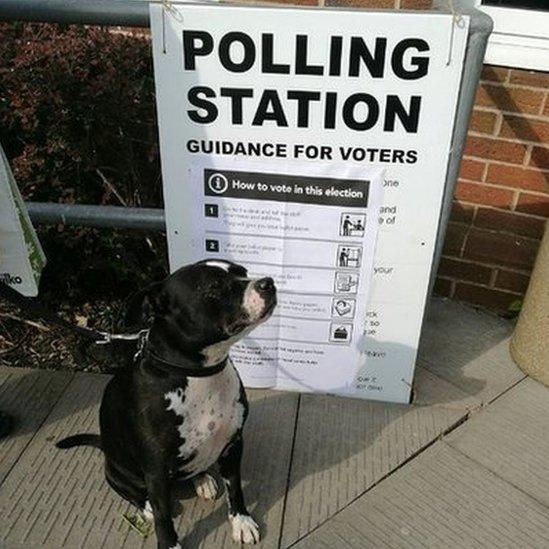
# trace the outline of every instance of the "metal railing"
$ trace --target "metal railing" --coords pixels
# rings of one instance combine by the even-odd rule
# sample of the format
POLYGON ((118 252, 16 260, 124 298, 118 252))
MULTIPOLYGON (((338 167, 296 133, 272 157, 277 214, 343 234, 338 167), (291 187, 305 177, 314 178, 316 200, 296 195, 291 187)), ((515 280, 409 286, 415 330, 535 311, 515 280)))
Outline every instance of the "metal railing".
POLYGON ((26 202, 29 215, 34 223, 55 225, 60 224, 94 227, 105 227, 129 229, 156 230, 165 231, 165 215, 163 209, 90 205, 49 203, 26 202))
POLYGON ((0 21, 52 22, 56 23, 140 27, 149 27, 149 5, 148 1, 123 0, 0 0, 0 21))

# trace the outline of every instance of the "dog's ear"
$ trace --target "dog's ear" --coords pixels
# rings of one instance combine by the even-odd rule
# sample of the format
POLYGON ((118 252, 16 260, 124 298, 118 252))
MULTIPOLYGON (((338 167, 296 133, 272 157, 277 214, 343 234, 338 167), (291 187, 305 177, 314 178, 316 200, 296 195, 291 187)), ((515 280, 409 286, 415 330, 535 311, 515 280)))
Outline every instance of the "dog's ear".
POLYGON ((156 282, 137 292, 129 297, 124 305, 124 323, 127 328, 136 329, 141 329, 150 327, 153 317, 162 313, 163 293, 162 282, 156 282))

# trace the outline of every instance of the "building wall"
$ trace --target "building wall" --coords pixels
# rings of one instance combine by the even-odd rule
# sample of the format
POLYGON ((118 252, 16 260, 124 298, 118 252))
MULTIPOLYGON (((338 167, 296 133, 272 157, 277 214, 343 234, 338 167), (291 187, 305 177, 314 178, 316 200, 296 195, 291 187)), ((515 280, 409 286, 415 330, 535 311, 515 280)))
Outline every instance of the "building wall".
POLYGON ((477 95, 459 180, 456 188, 451 219, 448 227, 443 255, 439 269, 436 289, 439 294, 481 305, 499 311, 505 311, 513 301, 520 300, 526 290, 530 274, 549 213, 549 73, 533 72, 485 65, 477 95))
MULTIPOLYGON (((502 313, 524 295, 549 212, 549 73, 536 72, 485 65, 470 125, 459 181, 456 188, 452 213, 435 287, 435 293, 485 307, 502 313)), ((432 0, 319 0, 319 5, 362 7, 370 9, 429 9, 432 0)), ((317 0, 285 1, 280 3, 317 5, 317 0)))

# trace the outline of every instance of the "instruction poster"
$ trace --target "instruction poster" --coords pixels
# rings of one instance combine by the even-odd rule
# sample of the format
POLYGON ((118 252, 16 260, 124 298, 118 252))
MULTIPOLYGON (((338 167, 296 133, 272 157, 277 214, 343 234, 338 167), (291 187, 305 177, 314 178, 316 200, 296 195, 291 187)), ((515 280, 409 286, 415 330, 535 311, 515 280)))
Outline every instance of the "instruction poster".
POLYGON ((292 166, 293 173, 279 173, 276 163, 256 163, 209 159, 207 163, 190 168, 188 180, 194 193, 192 215, 194 228, 188 244, 195 258, 228 258, 247 267, 251 278, 273 277, 278 290, 278 305, 271 319, 257 328, 244 341, 233 346, 231 354, 246 386, 353 394, 356 374, 362 357, 363 329, 366 318, 367 293, 370 286, 375 243, 378 226, 377 217, 383 180, 381 169, 366 170, 351 165, 310 167, 306 164, 292 166))
POLYGON ((409 400, 439 218, 469 20, 435 13, 386 13, 349 10, 175 4, 150 4, 168 240, 171 269, 204 258, 230 259, 245 265, 252 276, 273 276, 278 287, 279 304, 273 317, 232 350, 232 357, 246 385, 329 393, 400 402, 409 400))

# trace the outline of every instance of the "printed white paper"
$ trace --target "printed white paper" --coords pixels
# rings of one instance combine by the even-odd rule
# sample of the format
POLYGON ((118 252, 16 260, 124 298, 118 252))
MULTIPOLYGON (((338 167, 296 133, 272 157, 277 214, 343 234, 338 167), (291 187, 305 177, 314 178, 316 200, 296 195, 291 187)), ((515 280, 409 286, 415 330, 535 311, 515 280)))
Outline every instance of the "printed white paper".
POLYGON ((292 165, 293 173, 276 173, 276 163, 255 164, 223 160, 211 160, 206 164, 196 165, 189 170, 188 184, 192 186, 194 207, 191 216, 194 229, 188 243, 193 260, 224 258, 245 265, 253 279, 270 275, 275 281, 278 291, 278 305, 273 316, 242 342, 233 347, 232 356, 246 386, 354 394, 357 373, 361 360, 366 309, 378 223, 377 217, 383 180, 381 168, 369 170, 345 164, 324 166, 292 165))

